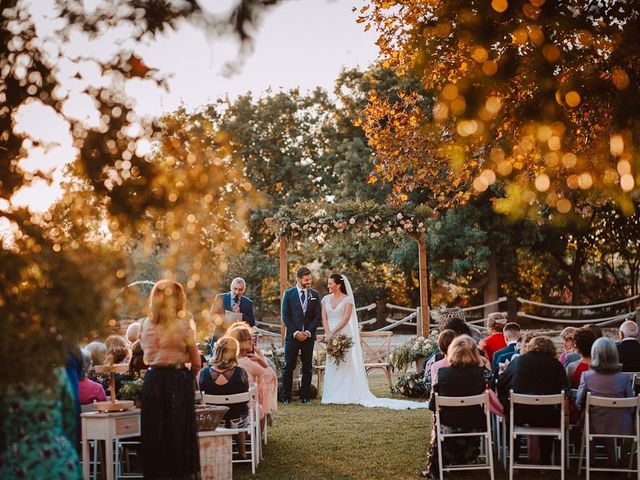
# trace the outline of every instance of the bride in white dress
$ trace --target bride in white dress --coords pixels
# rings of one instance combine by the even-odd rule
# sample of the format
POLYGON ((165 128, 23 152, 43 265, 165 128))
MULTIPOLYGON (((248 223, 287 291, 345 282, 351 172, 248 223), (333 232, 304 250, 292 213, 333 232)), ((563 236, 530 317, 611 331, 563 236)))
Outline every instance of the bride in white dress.
POLYGON ((344 361, 337 365, 329 356, 326 361, 322 400, 322 404, 358 404, 368 407, 381 407, 395 409, 427 408, 428 402, 418 402, 375 397, 370 391, 364 364, 354 298, 350 283, 345 275, 333 274, 328 279, 328 288, 331 293, 322 299, 322 321, 325 332, 325 338, 330 339, 333 335, 344 334, 353 337, 353 345, 345 357, 344 361))

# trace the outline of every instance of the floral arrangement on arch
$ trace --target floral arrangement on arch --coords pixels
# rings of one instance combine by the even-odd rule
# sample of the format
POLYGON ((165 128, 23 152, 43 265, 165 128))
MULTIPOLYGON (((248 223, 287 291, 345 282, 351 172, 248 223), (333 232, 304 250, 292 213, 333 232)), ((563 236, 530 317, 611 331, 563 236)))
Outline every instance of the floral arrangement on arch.
POLYGON ((372 202, 347 202, 339 204, 329 204, 322 208, 315 209, 305 203, 295 207, 282 207, 273 218, 272 229, 278 234, 291 239, 301 238, 310 239, 319 243, 324 243, 327 234, 347 233, 364 236, 375 239, 384 235, 405 234, 418 236, 426 232, 426 220, 432 216, 430 210, 425 206, 417 207, 406 206, 399 210, 372 202))
POLYGON ((438 338, 437 332, 433 331, 428 337, 417 337, 407 342, 403 345, 397 348, 392 352, 390 361, 392 368, 405 372, 413 363, 422 359, 427 359, 433 355, 438 349, 437 337, 438 338))

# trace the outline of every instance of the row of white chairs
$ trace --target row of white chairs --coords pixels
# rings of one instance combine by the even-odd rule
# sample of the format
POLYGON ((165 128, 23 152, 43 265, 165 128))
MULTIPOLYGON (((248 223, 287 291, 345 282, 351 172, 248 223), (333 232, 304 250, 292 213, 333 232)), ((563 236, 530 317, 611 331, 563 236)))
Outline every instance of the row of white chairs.
MULTIPOLYGON (((519 469, 538 470, 552 470, 559 471, 562 480, 565 475, 565 456, 568 461, 568 451, 566 447, 567 433, 565 426, 565 410, 566 398, 563 393, 552 395, 532 395, 518 394, 510 391, 509 428, 509 453, 506 449, 506 438, 507 430, 504 418, 494 416, 493 421, 490 409, 489 392, 473 396, 461 397, 448 397, 435 394, 436 441, 438 442, 439 478, 443 480, 444 472, 453 472, 463 470, 489 470, 491 479, 494 480, 494 468, 492 448, 494 437, 499 457, 506 469, 506 459, 509 458, 509 480, 513 479, 514 471, 519 469), (560 465, 538 465, 519 463, 514 454, 514 443, 523 437, 542 436, 550 437, 560 442, 560 465), (486 418, 486 430, 479 432, 445 433, 440 417, 442 408, 470 407, 479 405, 484 411, 486 418), (485 459, 481 463, 449 465, 443 465, 443 448, 445 439, 455 437, 475 437, 480 437, 481 441, 480 459, 485 459), (518 405, 541 406, 557 406, 561 412, 559 426, 552 428, 520 426, 514 424, 514 408, 518 405)), ((583 461, 583 451, 586 458, 586 478, 589 480, 592 471, 601 471, 635 473, 640 479, 640 396, 627 398, 611 398, 594 396, 588 392, 585 407, 585 426, 582 439, 578 472, 581 473, 583 461), (590 426, 591 407, 618 409, 619 408, 634 408, 635 435, 604 434, 593 431, 590 426), (597 468, 592 466, 591 457, 593 439, 621 440, 626 438, 631 442, 631 453, 628 468, 597 468), (636 468, 632 468, 635 456, 636 468)))
POLYGON ((235 451, 232 463, 251 463, 252 474, 255 474, 256 469, 260 461, 264 458, 263 445, 267 443, 267 422, 265 421, 263 430, 261 424, 261 408, 258 400, 257 385, 253 383, 247 392, 230 395, 212 395, 201 392, 196 392, 196 401, 204 405, 217 405, 230 406, 234 404, 243 403, 247 402, 249 406, 249 420, 247 428, 241 428, 229 429, 229 432, 234 434, 245 433, 247 436, 246 446, 249 447, 246 460, 239 457, 239 452, 235 451))

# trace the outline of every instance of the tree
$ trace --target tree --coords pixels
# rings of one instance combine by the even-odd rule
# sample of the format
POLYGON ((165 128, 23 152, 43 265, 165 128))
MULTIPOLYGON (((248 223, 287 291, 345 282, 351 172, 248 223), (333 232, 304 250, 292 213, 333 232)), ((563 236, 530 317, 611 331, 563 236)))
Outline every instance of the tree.
MULTIPOLYGON (((247 39, 248 27, 272 0, 248 0, 231 5, 229 16, 214 16, 202 10, 198 2, 135 2, 124 0, 103 3, 88 11, 80 0, 58 0, 50 13, 52 29, 38 28, 32 10, 41 6, 17 0, 1 1, 0 40, 0 104, 0 220, 9 226, 11 236, 5 237, 0 252, 0 324, 4 333, 0 342, 0 364, 9 365, 0 375, 1 388, 26 378, 48 378, 51 366, 64 363, 67 347, 77 344, 82 337, 103 327, 112 307, 111 294, 126 279, 121 256, 128 236, 147 225, 168 233, 168 241, 177 242, 192 230, 200 242, 200 214, 208 207, 210 216, 219 206, 202 200, 202 190, 213 185, 215 195, 221 187, 221 179, 203 177, 208 171, 200 163, 208 152, 197 152, 185 159, 152 159, 146 153, 148 143, 160 135, 162 125, 152 119, 140 118, 125 90, 128 81, 135 79, 163 85, 161 74, 148 68, 130 49, 189 19, 214 32, 235 32, 240 39, 247 39), (26 172, 21 162, 35 148, 48 148, 41 138, 29 131, 17 130, 18 111, 28 106, 55 117, 66 125, 75 149, 70 171, 81 187, 66 192, 59 206, 41 216, 14 205, 14 194, 37 179, 52 180, 47 172, 26 172), (87 51, 75 54, 69 45, 101 36, 106 30, 125 33, 125 43, 117 44, 110 59, 93 56, 87 51), (79 118, 65 107, 77 97, 87 101, 95 121, 79 118), (103 226, 106 241, 100 241, 93 228, 84 228, 83 223, 97 225, 103 226), (71 67, 73 82, 66 79, 63 64, 71 67), (191 222, 188 211, 194 206, 196 222, 191 222), (65 223, 57 215, 66 211, 65 223), (37 354, 39 368, 32 368, 37 354)), ((221 238, 225 232, 216 232, 211 241, 221 238)), ((239 209, 239 197, 230 200, 239 209)), ((220 156, 220 165, 229 160, 220 156)))
POLYGON ((497 180, 506 185, 504 198, 495 201, 497 210, 518 217, 538 218, 542 205, 555 217, 589 215, 587 210, 612 200, 626 216, 634 212, 632 199, 637 193, 637 148, 640 132, 638 117, 640 98, 629 94, 638 86, 640 61, 636 46, 640 38, 640 10, 636 3, 620 0, 597 2, 585 0, 441 0, 401 1, 373 0, 362 9, 359 21, 378 30, 383 64, 402 74, 417 76, 437 100, 431 109, 419 95, 410 95, 395 104, 374 95, 367 111, 367 135, 378 156, 377 178, 393 181, 399 195, 422 187, 431 193, 435 208, 466 203, 473 193, 484 192, 497 180))

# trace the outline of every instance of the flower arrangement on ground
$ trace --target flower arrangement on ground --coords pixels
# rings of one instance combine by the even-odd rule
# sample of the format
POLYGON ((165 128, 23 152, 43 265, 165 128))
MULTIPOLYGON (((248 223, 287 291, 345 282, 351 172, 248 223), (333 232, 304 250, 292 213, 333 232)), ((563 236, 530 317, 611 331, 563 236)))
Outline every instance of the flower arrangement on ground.
POLYGON ((331 358, 337 366, 344 361, 347 354, 353 345, 353 339, 349 336, 342 334, 337 335, 324 342, 327 344, 326 352, 327 357, 331 358))
POLYGON ((391 366, 395 369, 405 372, 413 362, 423 359, 427 359, 436 352, 438 348, 437 341, 437 333, 433 332, 427 337, 418 337, 409 341, 392 352, 391 357, 391 366))
POLYGON ((284 347, 277 347, 275 344, 271 343, 270 347, 265 353, 266 358, 272 362, 273 366, 279 376, 284 366, 284 347))
POLYGON ((427 398, 427 391, 423 380, 422 373, 414 373, 412 374, 400 376, 393 391, 395 392, 411 398, 427 398))

